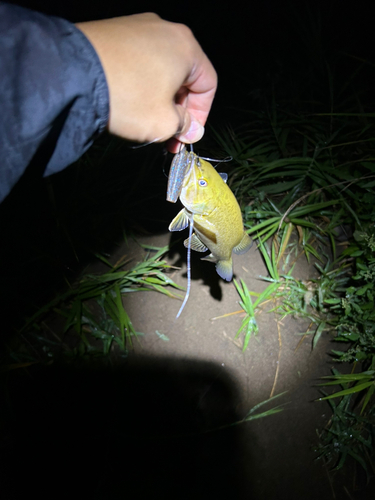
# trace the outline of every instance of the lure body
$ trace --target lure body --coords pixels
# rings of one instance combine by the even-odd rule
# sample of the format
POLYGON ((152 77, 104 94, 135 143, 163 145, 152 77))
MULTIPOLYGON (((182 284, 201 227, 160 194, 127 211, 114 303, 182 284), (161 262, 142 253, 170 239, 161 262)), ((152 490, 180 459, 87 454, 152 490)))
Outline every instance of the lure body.
POLYGON ((171 166, 168 178, 167 195, 166 200, 175 204, 181 193, 184 178, 186 174, 190 168, 195 156, 193 152, 188 152, 184 146, 180 152, 174 156, 171 166))
POLYGON ((172 221, 169 227, 169 231, 179 231, 184 229, 188 226, 191 216, 193 216, 194 232, 184 243, 187 248, 190 244, 192 250, 203 252, 210 250, 211 254, 201 259, 216 262, 216 270, 223 279, 230 281, 233 276, 232 252, 239 254, 245 253, 252 246, 252 241, 249 236, 244 230, 241 211, 234 195, 225 182, 226 174, 219 175, 210 163, 197 157, 194 153, 189 153, 193 155, 184 176, 180 195, 180 199, 184 207, 172 221))

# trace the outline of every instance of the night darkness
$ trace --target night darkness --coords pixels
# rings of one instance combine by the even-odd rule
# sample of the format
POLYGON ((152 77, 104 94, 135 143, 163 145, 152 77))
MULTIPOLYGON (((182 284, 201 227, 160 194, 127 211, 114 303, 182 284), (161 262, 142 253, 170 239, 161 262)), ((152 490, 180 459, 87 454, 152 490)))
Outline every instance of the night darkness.
MULTIPOLYGON (((157 392, 165 381, 161 376, 164 368, 161 361, 157 374, 148 366, 135 368, 128 386, 109 372, 91 374, 62 370, 54 365, 48 377, 43 372, 15 382, 19 395, 15 405, 9 433, 0 434, 0 447, 4 438, 13 459, 7 468, 8 484, 4 500, 17 499, 34 490, 37 497, 58 498, 61 490, 66 495, 101 499, 124 498, 199 499, 222 498, 245 499, 237 490, 236 461, 228 460, 228 474, 217 477, 216 470, 223 454, 239 453, 234 443, 227 435, 223 445, 210 436, 201 444, 200 439, 185 439, 182 452, 177 440, 170 440, 164 449, 155 441, 150 445, 145 441, 128 439, 135 427, 140 435, 153 417, 153 412, 161 403, 157 392), (200 468, 185 491, 186 473, 191 458, 200 468), (136 411, 132 413, 115 399, 125 389, 136 411), (39 453, 46 468, 42 472, 31 462, 39 453), (163 480, 173 492, 173 481, 180 494, 163 494, 163 480), (116 434, 114 417, 121 419, 122 437, 116 434), (59 454, 70 448, 69 465, 59 454), (49 396, 55 393, 57 384, 60 391, 50 404, 49 396), (143 391, 151 398, 145 402, 139 395, 143 391), (132 462, 130 470, 124 459, 125 454, 132 462), (201 478, 207 480, 201 490, 201 478), (76 493, 76 482, 82 490, 76 493)), ((299 82, 298 90, 303 96, 303 83, 314 79, 326 62, 336 69, 333 76, 336 83, 345 82, 346 75, 353 72, 353 57, 375 64, 374 7, 363 1, 318 0, 310 1, 276 0, 229 2, 190 1, 186 2, 105 0, 95 3, 88 0, 19 0, 12 3, 64 18, 72 22, 86 21, 144 12, 154 12, 164 19, 188 25, 218 72, 218 90, 208 122, 212 126, 238 120, 242 112, 263 105, 256 97, 274 87, 279 97, 290 99, 294 82, 299 82), (313 44, 305 43, 306 39, 315 40, 313 44)), ((17 189, 0 208, 0 228, 1 234, 0 267, 4 340, 22 322, 24 313, 47 300, 68 281, 72 283, 94 252, 111 251, 118 239, 123 237, 122 226, 109 227, 104 218, 104 210, 114 213, 118 208, 116 200, 103 197, 104 209, 81 206, 81 192, 73 193, 74 172, 69 167, 53 181, 56 200, 61 200, 61 211, 52 212, 45 180, 39 182, 29 200, 25 195, 27 190, 17 189), (68 225, 70 218, 76 222, 80 217, 82 223, 72 237, 76 245, 74 252, 65 234, 54 236, 59 219, 68 225), (95 247, 93 237, 98 235, 110 246, 95 247), (83 225, 87 229, 86 240, 79 248, 83 225), (37 266, 40 251, 45 244, 41 270, 37 266)), ((176 365, 167 376, 173 383, 164 394, 166 405, 176 405, 179 418, 185 419, 184 393, 178 393, 184 383, 198 386, 202 381, 195 376, 195 366, 189 366, 189 377, 176 365)), ((140 157, 148 159, 154 174, 161 176, 161 147, 154 146, 127 151, 135 165, 140 157), (153 168, 156 155, 160 164, 153 168)), ((138 185, 133 188, 130 169, 124 169, 124 184, 129 184, 128 203, 130 215, 137 196, 138 185)), ((165 177, 153 179, 149 179, 161 205, 165 205, 165 177)), ((153 428, 167 432, 169 423, 163 414, 157 414, 153 428)), ((226 399, 231 390, 228 381, 218 380, 226 399)), ((102 188, 85 184, 87 199, 102 188)), ((150 211, 149 206, 138 222, 143 228, 150 211)), ((206 366, 203 371, 204 382, 211 383, 211 374, 206 366)), ((280 500, 289 498, 285 492, 280 492, 280 500)), ((0 432, 3 419, 0 399, 0 432)), ((234 411, 228 418, 236 419, 234 411)), ((214 409, 219 415, 222 407, 214 409)), ((168 213, 164 220, 172 220, 168 213)), ((366 107, 366 97, 361 102, 366 107)))
POLYGON ((338 0, 295 1, 291 0, 282 1, 272 0, 242 2, 242 5, 227 2, 219 4, 207 1, 191 1, 184 3, 165 1, 139 1, 120 2, 116 0, 101 2, 80 1, 48 2, 41 0, 26 0, 15 3, 51 14, 63 17, 73 22, 84 21, 150 11, 156 13, 167 20, 184 23, 190 27, 217 70, 219 81, 217 97, 212 112, 220 114, 221 107, 243 104, 249 92, 265 83, 265 79, 281 65, 287 73, 301 70, 305 62, 312 57, 303 40, 307 24, 311 27, 311 20, 317 28, 316 33, 320 33, 322 48, 316 46, 316 56, 328 59, 337 56, 337 52, 345 52, 364 59, 370 58, 374 52, 373 7, 367 2, 342 2, 338 0))

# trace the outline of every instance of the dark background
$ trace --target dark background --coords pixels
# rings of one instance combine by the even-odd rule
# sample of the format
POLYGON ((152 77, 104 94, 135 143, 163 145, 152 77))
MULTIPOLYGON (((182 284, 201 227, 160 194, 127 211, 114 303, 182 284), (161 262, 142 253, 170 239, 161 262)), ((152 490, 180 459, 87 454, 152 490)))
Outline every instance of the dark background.
POLYGON ((212 113, 220 113, 222 107, 244 104, 250 91, 268 84, 272 74, 283 72, 285 77, 301 70, 314 60, 337 58, 337 51, 347 52, 362 58, 371 58, 374 50, 374 38, 373 19, 375 8, 370 2, 343 2, 339 0, 316 0, 312 1, 274 0, 235 2, 190 1, 186 2, 156 1, 127 1, 109 0, 95 3, 85 0, 69 0, 62 2, 47 2, 43 0, 27 0, 14 2, 47 13, 63 17, 73 22, 84 21, 151 11, 168 20, 187 24, 192 30, 218 72, 219 86, 212 113))
MULTIPOLYGON (((6 463, 4 499, 19 498, 34 490, 39 497, 54 498, 60 492, 73 497, 80 487, 84 495, 91 498, 194 498, 257 498, 251 494, 252 463, 265 460, 250 448, 246 457, 242 447, 243 435, 236 429, 217 437, 212 434, 200 439, 199 432, 206 418, 211 428, 239 419, 234 410, 235 390, 228 379, 216 380, 216 367, 160 360, 156 363, 153 358, 114 372, 104 369, 99 371, 79 370, 58 366, 8 374, 2 387, 5 412, 0 414, 1 445, 6 463), (200 409, 192 416, 186 411, 193 407, 203 384, 214 384, 218 389, 208 409, 200 409), (177 440, 172 436, 184 432, 185 438, 177 440), (250 484, 249 490, 241 491, 246 481, 250 484), (173 437, 166 439, 161 436, 165 431, 173 437)), ((272 87, 281 97, 297 83, 301 93, 305 84, 309 94, 314 78, 325 86, 325 62, 335 62, 334 79, 339 83, 352 73, 352 60, 342 54, 347 53, 374 63, 372 58, 374 44, 373 13, 364 2, 344 3, 338 0, 312 1, 249 1, 245 3, 138 1, 129 2, 106 0, 99 3, 75 0, 57 2, 31 1, 12 2, 76 22, 151 11, 168 20, 188 24, 217 70, 219 85, 209 122, 215 126, 220 121, 233 120, 242 112, 264 104, 258 96, 272 87)), ((6 316, 17 323, 27 308, 45 300, 65 278, 72 283, 78 254, 81 268, 85 261, 79 253, 79 238, 84 239, 84 250, 101 251, 103 242, 110 243, 123 233, 120 226, 111 234, 103 216, 140 211, 136 203, 140 191, 122 158, 123 183, 128 185, 127 209, 118 205, 120 196, 102 188, 112 179, 109 165, 100 176, 75 187, 77 168, 73 167, 54 177, 53 188, 57 209, 52 209, 46 180, 29 190, 29 200, 21 190, 14 193, 0 209, 0 225, 2 241, 0 264, 1 285, 8 295, 2 302, 3 327, 6 316), (98 197, 102 189, 101 205, 89 205, 86 200, 98 197), (100 237, 94 248, 93 235, 100 237)), ((148 154, 150 169, 158 175, 156 182, 146 175, 161 205, 165 205, 165 178, 152 162, 159 152, 153 147, 128 152, 139 169, 139 159, 148 154)), ((289 484, 289 491, 280 491, 278 498, 302 498, 294 493, 295 484, 289 484)), ((157 211, 154 197, 145 214, 149 220, 157 211)), ((326 486, 322 485, 321 499, 332 497, 326 486)), ((270 482, 274 471, 268 470, 270 482)))

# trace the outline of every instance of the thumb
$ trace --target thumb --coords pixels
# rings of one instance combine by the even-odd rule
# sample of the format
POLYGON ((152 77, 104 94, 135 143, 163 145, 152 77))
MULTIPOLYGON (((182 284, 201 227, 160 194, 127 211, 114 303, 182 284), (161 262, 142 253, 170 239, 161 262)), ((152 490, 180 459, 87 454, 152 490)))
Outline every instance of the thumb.
POLYGON ((186 108, 180 105, 176 105, 176 109, 179 115, 180 119, 180 126, 178 131, 174 136, 178 141, 189 144, 194 143, 200 140, 203 136, 205 131, 203 125, 199 122, 197 118, 192 115, 186 108))

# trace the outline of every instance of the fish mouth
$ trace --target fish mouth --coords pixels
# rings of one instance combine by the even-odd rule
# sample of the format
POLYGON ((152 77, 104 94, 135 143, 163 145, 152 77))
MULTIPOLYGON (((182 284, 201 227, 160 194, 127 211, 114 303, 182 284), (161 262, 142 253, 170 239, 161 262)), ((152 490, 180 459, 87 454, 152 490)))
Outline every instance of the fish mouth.
POLYGON ((189 164, 188 168, 185 174, 183 181, 183 188, 186 188, 190 182, 195 181, 195 180, 201 173, 201 166, 199 157, 197 157, 194 153, 194 156, 189 164))

